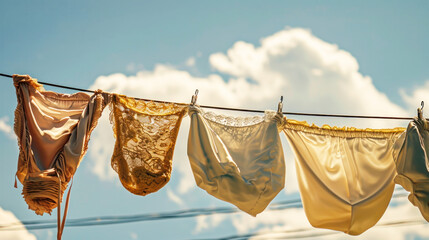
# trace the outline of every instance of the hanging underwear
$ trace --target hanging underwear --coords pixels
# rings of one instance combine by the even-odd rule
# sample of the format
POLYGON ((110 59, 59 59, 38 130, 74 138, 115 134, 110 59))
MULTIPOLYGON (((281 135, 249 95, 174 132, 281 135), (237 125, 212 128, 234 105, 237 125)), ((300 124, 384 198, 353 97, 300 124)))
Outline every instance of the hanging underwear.
POLYGON ((310 126, 307 123, 289 119, 285 121, 283 130, 296 156, 296 167, 301 197, 306 215, 312 226, 319 228, 324 228, 341 231, 351 235, 359 235, 377 223, 385 211, 390 201, 394 188, 393 179, 396 173, 392 154, 394 142, 405 129, 402 128, 374 130, 370 129, 342 128, 332 127, 325 125, 321 128, 314 125, 310 126))
POLYGON ((137 195, 146 195, 157 191, 163 187, 170 179, 172 167, 172 160, 174 148, 181 121, 186 111, 186 107, 175 104, 167 103, 159 103, 150 101, 138 100, 121 95, 114 94, 112 98, 111 111, 110 117, 116 139, 114 151, 111 161, 112 168, 118 173, 122 185, 130 192, 137 195))
POLYGON ((191 123, 188 144, 188 155, 196 183, 200 187, 218 199, 232 203, 242 210, 253 216, 263 211, 284 186, 285 178, 285 167, 283 151, 278 132, 283 118, 281 113, 271 112, 266 112, 264 117, 249 117, 245 118, 235 117, 227 117, 210 113, 203 113, 200 108, 190 105, 189 112, 191 123))
POLYGON ((399 184, 408 191, 410 192, 408 199, 414 206, 418 207, 425 220, 429 222, 429 158, 428 154, 429 146, 429 122, 425 119, 423 117, 419 110, 419 117, 410 122, 406 131, 405 139, 397 155, 394 155, 398 175, 395 178, 395 183, 399 184))
MULTIPOLYGON (((53 208, 60 207, 63 194, 87 150, 87 145, 92 131, 95 127, 100 116, 108 101, 108 95, 99 91, 91 96, 82 92, 71 94, 61 94, 44 90, 43 86, 27 75, 14 75, 13 79, 18 102, 15 114, 14 130, 18 138, 19 150, 18 168, 16 175, 23 186, 22 194, 30 209, 35 211, 37 215, 50 214, 53 208)), ((62 227, 58 229, 58 238, 60 238, 67 211, 69 194, 68 193, 62 227)), ((58 209, 58 222, 60 226, 60 209, 58 209)))

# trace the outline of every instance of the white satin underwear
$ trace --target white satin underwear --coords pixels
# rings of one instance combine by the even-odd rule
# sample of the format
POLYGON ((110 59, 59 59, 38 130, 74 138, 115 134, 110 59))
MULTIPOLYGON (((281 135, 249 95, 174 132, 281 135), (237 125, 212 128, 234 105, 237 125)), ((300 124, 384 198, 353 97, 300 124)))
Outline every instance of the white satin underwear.
POLYGON ((278 128, 281 124, 283 114, 274 112, 266 112, 265 117, 249 117, 245 118, 227 117, 210 113, 205 113, 197 107, 190 105, 189 112, 191 123, 188 144, 188 155, 196 183, 201 188, 217 198, 232 203, 242 210, 253 216, 263 211, 284 186, 285 178, 285 166, 282 146, 280 141, 278 128))

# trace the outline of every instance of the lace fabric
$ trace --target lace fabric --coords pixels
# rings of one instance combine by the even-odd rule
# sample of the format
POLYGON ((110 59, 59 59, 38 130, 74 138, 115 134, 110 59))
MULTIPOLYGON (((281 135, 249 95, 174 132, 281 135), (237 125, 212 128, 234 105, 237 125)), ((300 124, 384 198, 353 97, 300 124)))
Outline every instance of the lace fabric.
POLYGON ((249 127, 247 126, 255 125, 264 121, 268 121, 273 118, 276 114, 276 112, 267 110, 264 116, 228 116, 220 114, 216 114, 212 112, 204 112, 203 115, 206 119, 211 121, 222 125, 234 127, 249 127))
MULTIPOLYGON (((264 122, 268 122, 277 116, 275 111, 266 110, 264 116, 228 116, 220 114, 216 114, 212 112, 207 112, 202 115, 208 121, 211 128, 223 139, 229 143, 233 146, 239 147, 243 141, 247 141, 250 137, 254 136, 255 133, 260 130, 261 124, 264 122)), ((278 125, 281 126, 281 123, 278 125)))
POLYGON ((138 100, 120 95, 113 95, 110 118, 116 140, 114 151, 111 162, 112 167, 118 174, 122 185, 129 191, 137 195, 145 195, 157 191, 161 188, 169 181, 172 168, 172 159, 175 144, 181 121, 186 111, 185 106, 167 103, 159 103, 148 101, 138 100))

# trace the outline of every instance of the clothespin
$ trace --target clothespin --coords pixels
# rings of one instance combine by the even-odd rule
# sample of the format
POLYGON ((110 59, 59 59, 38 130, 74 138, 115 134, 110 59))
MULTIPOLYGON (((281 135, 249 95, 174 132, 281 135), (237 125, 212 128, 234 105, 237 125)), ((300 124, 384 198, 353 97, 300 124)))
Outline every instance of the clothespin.
POLYGON ((191 101, 191 105, 194 106, 197 100, 197 98, 199 91, 200 90, 196 89, 195 94, 192 96, 191 101))
POLYGON ((421 107, 417 109, 418 118, 421 119, 423 119, 423 115, 424 101, 421 101, 421 107))
POLYGON ((283 103, 283 96, 281 96, 280 99, 280 101, 278 105, 278 111, 276 112, 281 113, 282 113, 283 103))

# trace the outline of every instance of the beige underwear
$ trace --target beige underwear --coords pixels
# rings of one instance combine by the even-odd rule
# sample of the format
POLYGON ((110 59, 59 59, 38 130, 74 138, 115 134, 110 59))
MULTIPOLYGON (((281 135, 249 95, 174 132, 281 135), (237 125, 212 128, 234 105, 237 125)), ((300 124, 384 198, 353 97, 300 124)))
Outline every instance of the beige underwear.
POLYGON ((175 104, 165 103, 159 103, 148 101, 139 100, 116 94, 112 96, 111 113, 110 118, 113 125, 114 134, 116 138, 116 142, 111 162, 113 168, 118 174, 122 184, 129 192, 139 195, 146 195, 157 191, 163 187, 169 180, 171 175, 173 153, 177 136, 182 119, 186 111, 186 107, 175 104))
POLYGON ((414 206, 418 207, 422 215, 426 221, 429 221, 429 158, 428 154, 429 146, 429 122, 421 116, 419 112, 419 117, 410 122, 406 131, 405 139, 395 159, 396 166, 398 175, 395 178, 395 182, 403 187, 410 192, 408 199, 414 206))
POLYGON ((296 157, 296 167, 301 197, 306 215, 312 226, 319 228, 324 228, 342 231, 351 235, 359 235, 377 223, 385 211, 390 201, 394 188, 393 179, 396 173, 392 154, 394 142, 404 130, 403 128, 372 130, 373 129, 338 128, 325 125, 321 128, 315 126, 311 126, 306 123, 288 119, 284 125, 284 131, 296 157))
POLYGON ((267 112, 264 117, 241 118, 237 117, 227 117, 208 113, 204 114, 198 107, 190 106, 189 111, 191 122, 188 144, 188 155, 195 179, 198 186, 217 198, 232 203, 242 210, 253 216, 263 211, 284 186, 285 178, 285 167, 283 151, 278 132, 283 118, 281 113, 267 112))
POLYGON ((43 86, 29 76, 14 75, 13 79, 16 90, 18 103, 16 108, 14 130, 18 138, 19 150, 18 168, 16 175, 23 186, 23 196, 29 207, 38 214, 49 213, 60 204, 64 192, 87 150, 90 134, 95 127, 100 116, 108 101, 108 95, 98 91, 91 96, 82 92, 71 94, 61 94, 44 90, 43 86))

